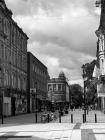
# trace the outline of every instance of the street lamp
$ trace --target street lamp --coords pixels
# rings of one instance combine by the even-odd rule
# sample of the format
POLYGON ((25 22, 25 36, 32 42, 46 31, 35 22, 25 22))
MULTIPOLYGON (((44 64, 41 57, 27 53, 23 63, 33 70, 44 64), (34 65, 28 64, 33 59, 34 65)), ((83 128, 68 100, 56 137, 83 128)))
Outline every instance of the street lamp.
POLYGON ((84 84, 84 109, 85 121, 86 123, 86 87, 87 77, 83 76, 84 84))
POLYGON ((37 124, 37 82, 34 84, 36 85, 35 96, 35 121, 37 124))
POLYGON ((4 117, 3 113, 4 109, 3 110, 4 106, 3 108, 4 100, 4 88, 3 90, 4 82, 4 73, 2 73, 2 69, 0 67, 0 94, 2 106, 1 116, 2 118, 2 125, 4 122, 4 117), (2 85, 2 83, 3 83, 3 84, 2 85))
POLYGON ((33 103, 34 107, 35 108, 33 108, 35 112, 35 121, 37 124, 37 83, 36 81, 35 86, 34 88, 30 88, 30 92, 33 96, 34 100, 34 105, 33 103))
POLYGON ((53 92, 51 87, 50 89, 50 98, 51 104, 51 108, 50 108, 52 112, 52 104, 53 92))

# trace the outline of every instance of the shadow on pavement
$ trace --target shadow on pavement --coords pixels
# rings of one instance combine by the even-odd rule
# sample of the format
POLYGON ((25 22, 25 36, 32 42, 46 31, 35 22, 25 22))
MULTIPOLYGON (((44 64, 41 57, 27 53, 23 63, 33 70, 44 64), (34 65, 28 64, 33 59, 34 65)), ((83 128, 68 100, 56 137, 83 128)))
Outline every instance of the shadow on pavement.
POLYGON ((84 129, 82 130, 81 131, 81 140, 104 140, 102 139, 97 139, 95 136, 95 134, 92 129, 84 129))

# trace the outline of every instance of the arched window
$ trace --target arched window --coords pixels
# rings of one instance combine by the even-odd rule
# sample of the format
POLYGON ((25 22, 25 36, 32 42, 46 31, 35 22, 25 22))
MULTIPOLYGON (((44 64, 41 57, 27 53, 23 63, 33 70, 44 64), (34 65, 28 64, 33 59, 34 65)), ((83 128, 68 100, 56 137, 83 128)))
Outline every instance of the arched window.
POLYGON ((18 87, 20 90, 21 87, 20 76, 18 76, 18 87))
POLYGON ((8 71, 6 71, 5 74, 5 85, 8 86, 9 80, 8 71))
POLYGON ((23 89, 26 90, 26 80, 27 79, 23 78, 23 89))
POLYGON ((10 77, 10 73, 8 73, 8 85, 10 86, 11 81, 10 77))
POLYGON ((14 75, 14 88, 16 88, 16 75, 14 75))
POLYGON ((12 83, 12 88, 14 85, 14 77, 13 72, 11 77, 12 83))
POLYGON ((2 69, 0 67, 0 87, 2 83, 2 69))
POLYGON ((1 44, 1 48, 2 58, 4 58, 4 46, 5 45, 1 44))

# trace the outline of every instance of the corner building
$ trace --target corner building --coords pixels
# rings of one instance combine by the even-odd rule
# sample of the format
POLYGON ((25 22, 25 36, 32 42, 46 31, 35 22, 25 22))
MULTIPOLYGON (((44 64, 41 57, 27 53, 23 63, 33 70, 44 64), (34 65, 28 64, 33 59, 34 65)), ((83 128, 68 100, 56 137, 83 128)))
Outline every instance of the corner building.
MULTIPOLYGON (((4 108, 3 111, 5 116, 15 115, 17 114, 26 113, 27 111, 27 93, 26 89, 27 77, 27 42, 28 38, 27 36, 12 18, 12 12, 7 7, 4 0, 3 0, 1 1, 0 2, 0 93, 2 97, 3 95, 3 103, 4 101, 3 108, 4 108)), ((0 106, 2 106, 1 99, 0 97, 0 106)), ((1 111, 1 107, 0 109, 1 111)))
POLYGON ((49 105, 50 109, 64 109, 67 105, 69 108, 70 102, 70 96, 69 85, 66 79, 64 72, 60 72, 59 76, 57 77, 59 78, 53 78, 49 80, 48 81, 48 98, 51 104, 49 105))

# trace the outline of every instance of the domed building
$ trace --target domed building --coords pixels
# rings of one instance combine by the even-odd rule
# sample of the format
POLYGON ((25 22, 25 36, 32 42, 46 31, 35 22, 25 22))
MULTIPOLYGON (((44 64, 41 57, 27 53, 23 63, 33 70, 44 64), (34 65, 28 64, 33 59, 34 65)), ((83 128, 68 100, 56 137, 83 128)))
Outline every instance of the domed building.
POLYGON ((59 74, 59 77, 57 78, 64 80, 66 80, 66 77, 63 71, 62 70, 59 74))
POLYGON ((70 100, 69 91, 69 85, 67 81, 67 79, 64 73, 65 72, 60 72, 58 78, 53 78, 48 80, 48 96, 49 100, 53 106, 54 107, 57 109, 61 109, 65 108, 65 106, 69 105, 70 100))

